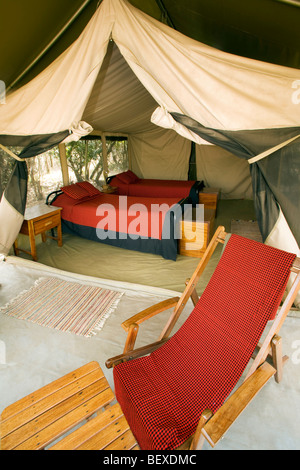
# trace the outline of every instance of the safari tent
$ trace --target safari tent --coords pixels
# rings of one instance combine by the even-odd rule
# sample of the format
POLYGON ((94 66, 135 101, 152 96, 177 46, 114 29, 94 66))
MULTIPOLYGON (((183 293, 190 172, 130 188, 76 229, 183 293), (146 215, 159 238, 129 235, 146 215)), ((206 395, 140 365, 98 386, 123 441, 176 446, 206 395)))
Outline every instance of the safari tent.
MULTIPOLYGON (((8 19, 1 34, 6 46, 0 58, 1 79, 0 98, 0 149, 15 161, 11 177, 2 195, 0 206, 0 253, 5 260, 0 268, 11 284, 0 286, 3 305, 10 302, 18 292, 31 288, 41 277, 53 276, 69 281, 87 283, 121 292, 122 299, 100 333, 90 338, 66 337, 63 333, 37 326, 20 328, 17 320, 3 316, 2 327, 4 342, 0 343, 0 363, 5 364, 4 377, 6 385, 4 405, 97 356, 101 365, 106 358, 120 351, 122 339, 116 338, 120 323, 126 319, 133 300, 138 311, 173 295, 178 285, 167 283, 179 267, 187 278, 198 261, 183 256, 178 263, 159 263, 148 257, 146 267, 139 257, 136 266, 120 256, 119 264, 110 263, 111 250, 106 249, 103 264, 94 262, 93 254, 82 251, 79 257, 89 271, 65 272, 54 263, 51 250, 49 267, 18 258, 17 266, 10 255, 24 218, 28 180, 26 162, 59 145, 64 186, 70 182, 64 146, 68 143, 97 136, 105 143, 107 136, 125 136, 128 141, 129 167, 140 178, 188 180, 191 165, 196 164, 195 179, 204 181, 206 186, 220 188, 221 199, 252 201, 261 236, 266 244, 300 255, 300 173, 300 65, 299 36, 300 4, 295 0, 206 1, 158 0, 89 0, 38 2, 34 0, 25 3, 20 0, 3 5, 4 17, 8 19), (114 280, 119 268, 127 282, 114 280), (18 12, 14 28, 11 21, 17 2, 18 12), (152 287, 148 270, 161 287, 152 287), (104 275, 104 264, 111 270, 109 276, 104 275), (20 359, 19 343, 25 345, 20 359), (131 277, 138 264, 140 271, 131 277)), ((278 447, 277 434, 281 426, 280 419, 264 441, 259 442, 245 416, 235 434, 242 436, 246 427, 249 435, 238 444, 241 448, 265 446, 278 447)), ((291 356, 297 340, 298 319, 297 312, 289 320, 286 331, 289 336, 288 349, 291 356)), ((292 372, 289 376, 289 396, 296 400, 297 376, 292 372)), ((287 408, 289 404, 283 390, 271 389, 270 394, 287 408)), ((299 431, 293 427, 284 445, 296 448, 299 431)), ((62 265, 74 255, 73 246, 62 255, 62 265)), ((273 418, 274 410, 261 403, 262 410, 273 418)), ((287 413, 285 428, 291 429, 292 417, 287 413)), ((223 448, 233 446, 229 438, 223 448)), ((155 337, 155 331, 151 330, 148 337, 155 337)), ((181 277, 177 282, 185 288, 181 277)))
MULTIPOLYGON (((295 216, 299 201, 299 70, 230 54, 198 42, 146 15, 126 1, 104 0, 74 43, 37 76, 25 85, 7 96, 5 105, 0 108, 0 142, 3 146, 16 145, 25 147, 17 158, 22 161, 58 144, 77 139, 94 131, 126 133, 129 137, 130 150, 133 157, 132 167, 145 177, 151 161, 152 175, 167 174, 170 179, 184 179, 191 141, 199 145, 210 144, 220 147, 249 162, 256 211, 263 238, 271 244, 298 252, 300 231, 299 218, 295 216), (163 150, 164 158, 155 158, 158 147, 163 150), (151 139, 151 151, 146 147, 151 139), (159 128, 169 132, 160 133, 159 128)), ((1 234, 2 251, 7 252, 20 228, 24 199, 14 203, 20 215, 18 224, 9 224, 9 195, 11 191, 8 187, 2 201, 1 210, 7 221, 5 233, 1 234)), ((16 171, 24 176, 23 163, 17 163, 16 171)))

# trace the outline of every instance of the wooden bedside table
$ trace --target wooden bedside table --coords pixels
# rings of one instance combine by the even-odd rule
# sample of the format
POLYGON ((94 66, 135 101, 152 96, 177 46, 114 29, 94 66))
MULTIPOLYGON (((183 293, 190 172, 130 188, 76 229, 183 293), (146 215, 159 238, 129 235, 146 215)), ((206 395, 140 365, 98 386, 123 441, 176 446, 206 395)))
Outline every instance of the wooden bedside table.
POLYGON ((191 216, 181 221, 182 237, 179 241, 179 254, 187 256, 201 258, 203 255, 210 241, 214 231, 215 209, 210 209, 204 208, 204 221, 196 220, 196 214, 195 210, 192 211, 191 216))
POLYGON ((101 189, 101 192, 105 193, 110 194, 116 193, 118 191, 118 187, 116 187, 108 185, 103 185, 101 189))
POLYGON ((22 226, 19 233, 24 234, 29 236, 31 252, 20 248, 18 248, 17 241, 16 239, 14 246, 15 255, 18 256, 20 251, 24 252, 31 255, 34 261, 37 261, 35 238, 36 235, 41 234, 42 236, 42 241, 45 242, 47 237, 57 240, 58 246, 62 246, 61 214, 62 208, 49 206, 45 204, 40 204, 26 209, 22 226), (57 237, 49 236, 45 232, 57 226, 57 237))
POLYGON ((200 192, 199 193, 199 204, 204 204, 205 209, 214 209, 216 213, 217 208, 217 205, 219 197, 220 190, 216 188, 206 188, 206 187, 200 192))

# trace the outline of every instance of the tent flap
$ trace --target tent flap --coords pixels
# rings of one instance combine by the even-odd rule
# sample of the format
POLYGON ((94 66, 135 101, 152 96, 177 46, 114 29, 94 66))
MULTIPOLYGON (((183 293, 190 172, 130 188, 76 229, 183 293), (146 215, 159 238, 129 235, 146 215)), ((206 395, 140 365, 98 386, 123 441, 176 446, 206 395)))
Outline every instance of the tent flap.
POLYGON ((22 162, 16 161, 11 177, 1 199, 0 206, 0 218, 1 222, 0 227, 0 252, 6 256, 17 237, 21 227, 24 218, 27 190, 27 167, 26 162, 22 162))

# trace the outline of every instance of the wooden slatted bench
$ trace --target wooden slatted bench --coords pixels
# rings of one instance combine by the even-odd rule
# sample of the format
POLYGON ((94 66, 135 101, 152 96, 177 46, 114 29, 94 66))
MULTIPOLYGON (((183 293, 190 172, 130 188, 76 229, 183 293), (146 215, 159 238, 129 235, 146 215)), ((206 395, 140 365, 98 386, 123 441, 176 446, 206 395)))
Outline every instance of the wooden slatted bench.
POLYGON ((1 415, 1 450, 29 450, 52 449, 72 450, 79 449, 96 450, 107 449, 114 450, 138 449, 137 444, 119 405, 113 402, 115 397, 98 363, 91 362, 45 386, 4 409, 1 415))

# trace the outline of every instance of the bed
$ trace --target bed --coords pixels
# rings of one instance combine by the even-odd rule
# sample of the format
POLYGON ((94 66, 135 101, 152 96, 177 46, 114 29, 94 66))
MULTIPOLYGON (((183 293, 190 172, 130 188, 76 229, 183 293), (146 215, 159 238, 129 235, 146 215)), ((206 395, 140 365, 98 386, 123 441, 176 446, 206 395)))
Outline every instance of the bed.
POLYGON ((54 206, 61 207, 62 229, 64 233, 68 233, 99 242, 122 248, 160 255, 166 259, 175 261, 177 257, 180 234, 180 224, 184 208, 192 206, 189 198, 167 197, 163 198, 127 196, 115 194, 107 194, 100 191, 88 182, 80 182, 61 188, 61 190, 50 193, 45 202, 54 206))
POLYGON ((167 197, 184 198, 189 197, 191 202, 194 206, 199 203, 199 192, 201 192, 204 187, 203 181, 192 181, 170 180, 148 179, 143 179, 139 178, 130 170, 117 175, 110 177, 107 182, 112 186, 118 188, 118 195, 148 197, 167 197))

